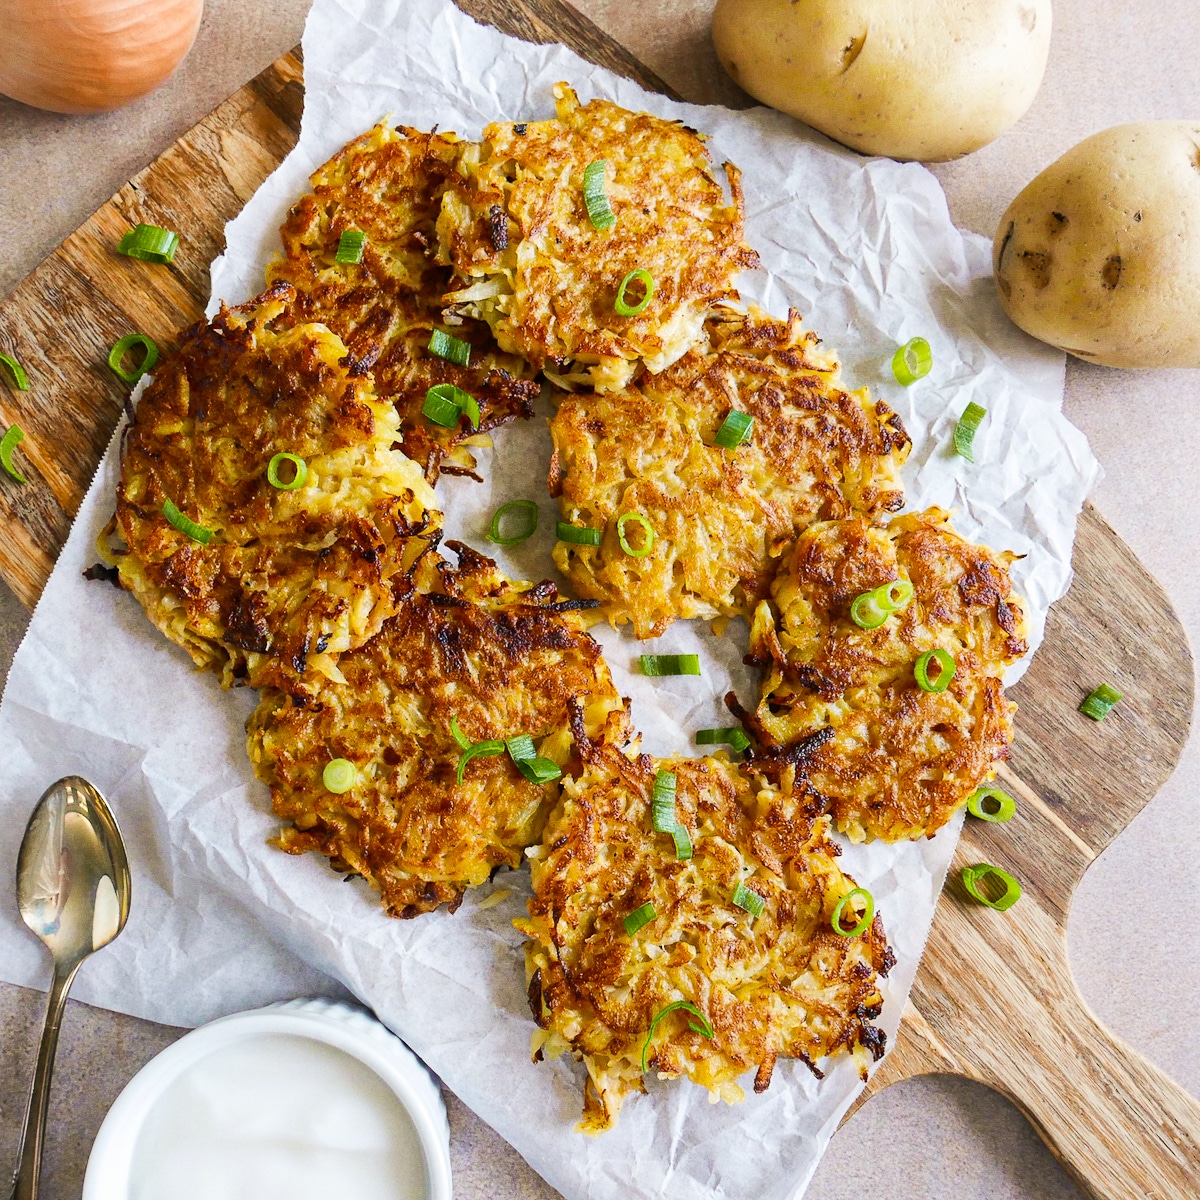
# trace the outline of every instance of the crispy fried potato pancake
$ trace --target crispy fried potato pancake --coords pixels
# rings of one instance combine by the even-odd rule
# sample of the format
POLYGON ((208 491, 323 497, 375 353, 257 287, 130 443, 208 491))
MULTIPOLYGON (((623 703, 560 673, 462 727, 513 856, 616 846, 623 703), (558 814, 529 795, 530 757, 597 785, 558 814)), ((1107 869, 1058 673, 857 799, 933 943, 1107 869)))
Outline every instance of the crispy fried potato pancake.
POLYGON ((461 752, 451 732, 452 717, 471 742, 528 734, 540 740, 539 754, 564 765, 572 754, 567 700, 583 705, 584 729, 599 730, 608 712, 621 707, 598 645, 584 632, 578 602, 558 601, 553 586, 509 583, 491 561, 457 543, 449 543, 461 557, 458 569, 439 563, 440 590, 430 595, 411 589, 376 639, 339 660, 346 684, 328 684, 314 701, 299 704, 280 691, 266 692, 249 725, 249 751, 256 773, 270 788, 274 813, 290 822, 277 843, 292 854, 315 850, 329 857, 337 870, 360 874, 378 891, 389 915, 408 918, 444 904, 456 909, 466 889, 484 882, 499 865, 518 866, 523 848, 537 839, 558 787, 530 783, 507 754, 471 759, 460 785, 455 772, 461 752), (357 768, 357 783, 344 794, 330 793, 321 782, 325 765, 341 757, 357 768))
POLYGON ((1005 699, 1002 677, 1006 667, 1026 652, 1023 615, 1007 571, 1014 557, 971 544, 953 532, 942 509, 896 517, 885 527, 872 527, 862 518, 818 524, 805 533, 752 622, 750 656, 765 671, 756 712, 742 715, 761 743, 759 770, 773 763, 786 777, 798 769, 827 801, 838 827, 856 841, 877 837, 890 841, 934 835, 979 785, 995 776, 995 764, 1009 756, 1015 706, 1005 699), (861 629, 849 617, 856 596, 896 579, 910 580, 915 591, 910 603, 874 630, 861 629), (955 676, 943 693, 924 692, 914 678, 914 663, 922 653, 941 647, 955 660, 955 676), (797 769, 793 747, 808 751, 797 769))
MULTIPOLYGON (((439 255, 467 283, 445 298, 488 321, 502 349, 521 354, 559 385, 585 384, 604 391, 625 386, 640 362, 656 373, 681 356, 700 336, 705 313, 712 303, 737 296, 730 283, 736 270, 758 266, 757 255, 743 243, 743 204, 737 168, 725 164, 733 201, 727 203, 699 135, 684 125, 597 99, 582 107, 569 85, 555 85, 557 117, 542 122, 496 123, 486 127, 482 146, 462 145, 456 171, 447 186, 438 223, 439 255), (610 229, 595 229, 584 202, 583 181, 588 164, 604 160, 608 201, 616 220, 610 229), (620 316, 613 307, 622 281, 635 269, 647 270, 655 282, 650 302, 638 316, 620 316)), ((625 298, 631 305, 641 298, 630 291, 625 298)))
POLYGON ((347 344, 352 372, 372 371, 377 395, 394 403, 400 416, 404 452, 423 466, 432 484, 440 473, 475 474, 470 445, 487 445, 486 432, 517 417, 529 417, 540 387, 527 378, 530 368, 516 357, 499 353, 485 324, 455 317, 452 325, 443 318, 441 296, 450 285, 450 271, 436 263, 431 252, 444 184, 461 145, 454 134, 425 133, 381 124, 352 141, 311 177, 313 190, 294 205, 281 229, 283 256, 268 268, 268 281, 289 281, 299 290, 295 320, 325 323, 347 344), (444 382, 474 395, 482 413, 478 430, 463 417, 454 428, 438 427, 421 414, 428 388, 444 382), (428 346, 434 327, 472 344, 471 362, 465 368, 429 353, 428 346), (360 263, 338 263, 336 257, 342 233, 355 230, 366 234, 360 263))
MULTIPOLYGON (((581 393, 565 398, 550 425, 555 447, 550 473, 550 493, 559 496, 563 522, 603 530, 599 547, 557 543, 554 560, 580 596, 598 599, 613 625, 632 622, 637 637, 659 636, 675 618, 749 615, 768 589, 780 554, 813 522, 862 512, 877 518, 904 505, 899 470, 911 445, 899 418, 883 401, 871 401, 865 388, 851 394, 839 386, 837 361, 817 348, 817 335, 803 331, 797 312, 781 323, 756 308, 745 314, 722 306, 705 323, 710 341, 656 376, 645 375, 622 391, 602 394, 581 393), (653 547, 642 557, 624 552, 617 521, 625 514, 641 514, 654 529, 653 547), (733 408, 755 418, 747 441, 728 451, 712 444, 718 430, 733 408)), ((625 523, 626 541, 634 551, 644 550, 648 536, 636 520, 625 523)))
POLYGON ((682 1000, 694 1005, 712 1026, 712 1039, 693 1031, 687 1011, 672 1011, 654 1031, 646 1062, 661 1078, 686 1076, 732 1104, 744 1097, 737 1078, 754 1068, 756 1093, 767 1089, 778 1057, 799 1057, 820 1077, 817 1060, 846 1050, 854 1053, 865 1076, 866 1062, 883 1054, 885 1034, 870 1024, 883 1004, 877 981, 895 964, 878 915, 862 937, 840 937, 831 926, 833 907, 856 886, 836 865, 837 848, 828 840, 828 819, 807 816, 802 793, 787 794, 748 777, 721 754, 702 759, 631 758, 612 744, 595 742, 576 729, 584 771, 566 782, 537 849, 530 852, 534 893, 529 918, 515 922, 528 937, 526 961, 531 1009, 540 1028, 532 1040, 535 1060, 570 1048, 588 1069, 581 1129, 596 1134, 612 1125, 626 1096, 644 1090, 641 1060, 652 1022, 667 1006, 682 1000), (690 832, 694 856, 679 861, 672 836, 651 830, 650 801, 657 770, 676 774, 676 817, 690 832), (757 919, 731 902, 739 882, 758 894, 765 906, 757 919), (624 919, 647 903, 656 916, 631 936, 624 919))
POLYGON ((201 666, 221 672, 223 682, 312 688, 320 678, 337 679, 337 656, 373 637, 393 610, 391 578, 405 569, 440 524, 432 493, 416 464, 394 447, 399 435, 395 410, 376 398, 368 380, 348 372, 344 343, 320 324, 285 325, 294 289, 280 283, 249 304, 223 311, 185 334, 178 352, 162 363, 142 398, 124 443, 113 533, 125 546, 110 551, 122 586, 133 592, 154 624, 201 666), (299 455, 307 465, 307 480, 299 489, 280 489, 267 482, 268 466, 278 451, 299 455), (163 513, 166 500, 212 534, 206 545, 174 527, 163 513))

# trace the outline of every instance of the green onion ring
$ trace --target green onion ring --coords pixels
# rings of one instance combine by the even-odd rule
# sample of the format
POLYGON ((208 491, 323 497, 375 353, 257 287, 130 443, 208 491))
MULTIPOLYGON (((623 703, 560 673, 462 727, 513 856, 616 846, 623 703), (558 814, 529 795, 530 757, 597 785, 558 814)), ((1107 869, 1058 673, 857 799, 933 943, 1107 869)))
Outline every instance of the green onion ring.
POLYGON ((7 474, 16 481, 23 484, 28 480, 14 467, 12 460, 13 451, 24 438, 26 433, 15 423, 8 428, 0 442, 0 465, 7 474))
POLYGON ((556 527, 557 540, 572 544, 599 547, 602 542, 602 531, 596 528, 576 526, 559 521, 556 527))
POLYGON ((628 936, 632 937, 646 925, 653 921, 657 915, 653 904, 647 902, 624 917, 623 924, 628 936))
POLYGON ((156 343, 146 335, 138 334, 130 334, 120 339, 113 345, 107 360, 109 366, 125 383, 135 383, 145 374, 152 370, 158 360, 159 352, 156 343), (144 356, 140 365, 131 372, 126 372, 121 364, 125 354, 137 345, 144 349, 144 356))
POLYGON ((652 794, 652 828, 658 832, 670 832, 677 824, 675 810, 677 779, 676 773, 657 771, 652 794))
POLYGON ((464 774, 467 764, 475 758, 493 756, 504 753, 506 748, 505 742, 497 740, 486 740, 473 743, 461 752, 456 771, 456 783, 460 785, 464 782, 464 774))
POLYGON ((463 367, 469 366, 471 347, 468 342, 455 338, 439 329, 434 329, 431 334, 430 342, 428 347, 431 353, 463 367))
POLYGON ((308 474, 308 469, 305 460, 299 456, 289 452, 279 452, 272 457, 268 465, 267 474, 267 479, 271 486, 280 490, 297 490, 305 484, 308 474), (279 468, 284 462, 291 463, 294 468, 293 478, 288 482, 281 481, 279 474, 279 468))
POLYGON ((648 1071, 648 1054, 653 1038, 658 1026, 667 1015, 675 1011, 684 1010, 698 1018, 700 1025, 690 1019, 687 1026, 694 1032, 712 1040, 714 1035, 712 1026, 702 1012, 694 1005, 686 1001, 676 1001, 666 1006, 653 1018, 643 1047, 641 1059, 641 1069, 643 1074, 648 1071))
POLYGON ((19 390, 24 391, 29 390, 29 381, 26 371, 14 357, 0 352, 0 365, 4 366, 9 374, 15 387, 19 390))
POLYGON ((831 925, 835 933, 847 938, 858 937, 872 925, 875 912, 875 904, 872 895, 865 889, 856 887, 840 899, 834 908, 831 918, 831 925), (845 910, 858 897, 865 897, 865 908, 863 916, 852 929, 846 930, 841 923, 841 918, 845 910))
POLYGON ((939 694, 945 691, 956 674, 956 664, 954 659, 945 649, 935 648, 920 655, 914 663, 914 676, 920 688, 927 693, 939 694), (937 671, 931 677, 930 668, 936 664, 937 671))
POLYGON ((994 823, 1007 822, 1016 812, 1016 803, 1013 797, 998 787, 990 785, 978 787, 967 800, 967 808, 973 816, 994 823), (995 801, 998 806, 993 812, 984 806, 989 801, 995 801))
POLYGON ((616 218, 611 209, 606 191, 606 176, 607 160, 599 159, 589 163, 585 169, 583 180, 583 195, 590 222, 596 230, 605 230, 616 224, 616 218))
POLYGON ((623 514, 617 519, 617 528, 619 544, 626 555, 636 558, 643 558, 650 554, 653 548, 655 540, 655 531, 650 522, 640 513, 632 512, 623 514), (629 544, 625 532, 625 527, 628 522, 633 522, 644 530, 645 535, 643 548, 637 551, 629 544))
POLYGON ((640 655, 639 662, 642 674, 655 677, 686 675, 701 675, 699 656, 695 654, 657 654, 655 655, 640 655))
POLYGON ((626 275, 619 286, 614 303, 614 309, 618 316, 629 317, 640 315, 647 307, 653 296, 655 289, 654 279, 648 271, 642 268, 635 268, 626 275), (643 298, 635 305, 630 305, 625 298, 627 289, 635 280, 642 283, 644 290, 643 298))
POLYGON ((682 823, 677 823, 669 833, 674 842, 676 857, 677 861, 685 861, 693 858, 693 845, 688 830, 682 823))
POLYGON ((739 410, 731 410, 716 433, 714 440, 714 445, 726 449, 732 449, 745 442, 750 435, 754 420, 753 416, 739 410))
POLYGON ((1103 720, 1117 703, 1123 698, 1123 694, 1106 683, 1094 689, 1079 707, 1079 711, 1095 721, 1103 720))
POLYGON ((739 881, 731 897, 731 902, 748 913, 755 918, 762 914, 765 904, 764 898, 756 892, 746 887, 743 883, 739 881))
POLYGON ((360 230, 347 230, 341 233, 335 256, 335 262, 343 264, 356 264, 361 262, 366 235, 360 230))
POLYGON ((322 782, 327 791, 336 794, 343 794, 356 785, 358 775, 357 769, 353 763, 344 758, 336 758, 327 763, 322 774, 322 782))
POLYGON ((870 630, 879 627, 893 614, 907 606, 914 594, 914 587, 908 579, 899 578, 857 596, 851 604, 850 615, 853 622, 861 628, 870 630))
POLYGON ((134 229, 126 232, 118 242, 117 250, 120 254, 137 259, 165 265, 172 262, 179 244, 178 234, 155 225, 139 223, 134 229))
POLYGON ((207 545, 213 537, 213 532, 192 520, 181 512, 171 499, 167 498, 163 503, 162 510, 163 514, 171 525, 193 540, 203 545, 207 545))
POLYGON ((970 896, 978 902, 997 911, 1005 911, 1013 906, 1021 897, 1021 885, 1014 877, 999 868, 986 862, 962 868, 961 879, 964 887, 970 896), (993 876, 1003 884, 1005 891, 995 900, 982 891, 980 884, 983 880, 993 876))
POLYGON ((461 416, 465 413, 473 428, 478 429, 481 417, 478 403, 474 396, 455 386, 447 383, 432 385, 427 391, 422 411, 425 416, 439 426, 450 428, 456 425, 461 416))
POLYGON ((506 503, 496 510, 492 517, 486 538, 493 543, 504 546, 514 545, 528 539, 538 529, 539 509, 533 500, 521 499, 506 503), (512 536, 503 536, 501 529, 502 523, 507 513, 524 513, 524 518, 512 536))
POLYGON ((551 782, 563 776, 561 768, 551 760, 540 756, 513 760, 523 776, 532 783, 539 785, 551 782))
POLYGON ((727 744, 731 746, 735 753, 741 753, 750 746, 751 740, 743 730, 736 726, 697 730, 694 736, 695 745, 710 745, 727 744))
POLYGON ((892 370, 897 382, 904 386, 909 386, 929 373, 932 365, 932 354, 930 345, 924 338, 914 337, 896 350, 892 360, 892 370))
POLYGON ((969 462, 974 462, 973 449, 973 439, 983 419, 987 414, 987 410, 974 402, 970 402, 956 424, 953 437, 955 450, 958 455, 969 462))

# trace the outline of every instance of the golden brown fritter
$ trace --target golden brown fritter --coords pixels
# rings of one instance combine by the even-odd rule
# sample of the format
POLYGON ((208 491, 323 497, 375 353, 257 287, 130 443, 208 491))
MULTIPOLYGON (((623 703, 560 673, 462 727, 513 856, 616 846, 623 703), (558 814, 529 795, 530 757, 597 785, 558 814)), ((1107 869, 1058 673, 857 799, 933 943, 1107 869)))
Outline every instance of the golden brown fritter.
POLYGON ((470 742, 532 735, 542 756, 565 765, 571 753, 567 700, 584 705, 586 729, 599 730, 608 711, 621 707, 598 645, 584 632, 578 602, 558 601, 552 585, 513 584, 490 561, 458 543, 449 543, 461 557, 457 570, 441 562, 439 590, 431 594, 410 590, 380 634, 364 647, 341 657, 345 685, 328 684, 312 702, 296 703, 280 692, 267 692, 249 724, 249 751, 256 773, 270 788, 274 813, 292 824, 281 832, 278 845, 292 853, 314 850, 328 856, 337 870, 360 874, 377 890, 389 915, 408 918, 445 904, 456 909, 466 888, 483 883, 499 865, 518 866, 523 848, 537 839, 558 785, 535 785, 522 776, 507 753, 470 760, 461 785, 455 782, 460 749, 451 732, 452 717, 470 742), (343 795, 329 792, 321 782, 325 765, 341 757, 357 768, 357 783, 343 795))
MULTIPOLYGON (((644 376, 621 392, 567 396, 550 424, 555 447, 550 474, 550 493, 559 496, 563 522, 603 530, 600 547, 557 543, 554 560, 579 595, 600 600, 612 624, 632 622, 637 637, 659 636, 675 618, 749 615, 768 589, 780 554, 813 522, 862 512, 877 518, 904 505, 899 470, 911 445, 898 416, 883 401, 871 401, 865 388, 851 394, 839 385, 837 364, 793 311, 783 323, 754 308, 745 314, 722 306, 706 322, 709 345, 693 350, 658 376, 644 376), (654 529, 653 548, 644 557, 631 556, 620 547, 618 520, 624 514, 641 514, 654 529), (755 418, 747 441, 732 450, 713 445, 718 430, 733 408, 755 418)), ((635 520, 625 524, 626 541, 635 552, 646 546, 646 533, 635 520)))
POLYGON ((1006 667, 1026 652, 1023 615, 1007 571, 1014 557, 968 543, 951 530, 946 512, 934 508, 895 518, 885 527, 871 527, 861 518, 815 525, 800 538, 791 559, 753 618, 749 658, 764 669, 757 710, 745 720, 762 745, 760 770, 773 763, 786 780, 796 768, 788 748, 802 746, 809 751, 799 770, 827 802, 839 828, 856 841, 877 837, 890 841, 933 835, 1009 755, 1015 706, 1005 699, 1002 678, 1006 667), (873 630, 862 629, 849 618, 855 597, 896 579, 910 580, 916 593, 909 604, 873 630), (955 673, 946 691, 924 692, 914 678, 914 663, 922 653, 941 647, 955 660, 955 673))
POLYGON ((226 685, 242 678, 255 686, 315 687, 319 678, 338 679, 337 656, 373 637, 393 610, 391 578, 405 569, 441 521, 419 468, 394 447, 399 435, 393 407, 377 400, 368 379, 348 372, 343 342, 319 324, 286 325, 294 290, 281 283, 247 305, 225 310, 185 334, 178 352, 162 363, 143 396, 124 443, 116 513, 110 533, 124 545, 111 551, 122 586, 133 592, 154 624, 202 666, 219 671, 226 685), (268 465, 279 451, 299 455, 307 465, 307 481, 299 488, 284 491, 268 483, 268 465), (212 534, 205 545, 171 525, 163 511, 167 501, 212 534))
POLYGON ((687 1011, 672 1011, 655 1030, 645 1059, 660 1077, 686 1076, 731 1103, 743 1099, 738 1077, 755 1069, 755 1092, 766 1090, 778 1057, 801 1058, 820 1077, 818 1059, 845 1051, 853 1052, 861 1067, 882 1055, 885 1035, 871 1024, 883 1004, 877 981, 895 964, 878 915, 862 937, 841 937, 832 928, 833 907, 856 885, 838 869, 826 819, 812 820, 803 793, 787 794, 748 777, 721 754, 702 759, 631 758, 612 744, 595 742, 576 729, 584 771, 566 782, 537 848, 530 855, 534 891, 528 919, 515 922, 529 937, 526 954, 529 1001, 539 1029, 532 1040, 535 1060, 571 1049, 588 1069, 581 1129, 597 1134, 612 1125, 626 1096, 644 1090, 642 1060, 653 1019, 669 1005, 683 1000, 697 1007, 712 1027, 712 1039, 694 1031, 687 1011), (680 861, 672 836, 651 829, 650 802, 657 771, 676 775, 676 818, 689 830, 694 855, 680 861), (731 901, 739 882, 765 901, 757 918, 731 901), (654 918, 630 936, 623 920, 647 903, 653 906, 654 918))
POLYGON ((324 322, 347 344, 352 373, 373 372, 376 394, 394 403, 401 418, 403 451, 424 467, 431 484, 441 472, 472 475, 476 464, 469 447, 488 444, 487 431, 518 417, 529 417, 539 389, 522 360, 499 353, 484 323, 443 316, 441 295, 450 285, 450 271, 436 263, 431 252, 444 182, 462 145, 453 134, 426 133, 381 124, 352 141, 311 177, 313 190, 294 205, 281 229, 283 256, 268 268, 268 281, 287 280, 299 289, 295 320, 324 322), (450 430, 432 423, 421 414, 428 388, 445 382, 473 394, 482 412, 478 431, 463 418, 450 430), (437 327, 472 345, 471 362, 464 368, 428 352, 431 331, 437 327), (360 263, 340 263, 335 260, 342 233, 356 230, 366 234, 360 263))
POLYGON ((563 387, 583 383, 604 391, 625 386, 640 362, 656 373, 677 359, 700 337, 704 315, 712 303, 737 296, 730 282, 738 269, 757 266, 757 255, 743 243, 743 204, 737 168, 725 165, 733 200, 728 203, 714 176, 701 136, 681 124, 597 99, 582 107, 569 85, 555 86, 557 116, 549 121, 489 124, 481 146, 464 145, 444 196, 438 227, 439 255, 466 282, 446 299, 487 320, 502 348, 522 355, 563 387), (582 194, 585 169, 598 159, 606 162, 607 197, 616 221, 610 229, 594 228, 582 194), (642 313, 621 317, 613 308, 622 280, 635 269, 647 270, 654 280, 653 296, 642 313))

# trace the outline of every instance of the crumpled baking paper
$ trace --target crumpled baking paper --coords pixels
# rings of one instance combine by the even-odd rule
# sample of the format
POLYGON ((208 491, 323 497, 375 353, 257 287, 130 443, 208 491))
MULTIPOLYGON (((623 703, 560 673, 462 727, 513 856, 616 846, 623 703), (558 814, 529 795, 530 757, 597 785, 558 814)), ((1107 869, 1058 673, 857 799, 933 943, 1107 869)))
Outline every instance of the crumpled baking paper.
MULTIPOLYGON (((533 1065, 520 938, 510 922, 525 909, 527 873, 502 873, 492 887, 513 890, 495 907, 479 907, 489 887, 468 896, 460 911, 389 921, 361 883, 346 883, 315 856, 287 857, 265 844, 278 825, 245 757, 243 726, 255 700, 248 690, 226 693, 152 630, 131 596, 81 578, 111 507, 118 467, 114 441, 98 472, 12 668, 0 715, 0 862, 13 863, 28 811, 48 782, 71 771, 88 775, 111 800, 128 841, 134 876, 133 910, 124 935, 84 967, 74 995, 90 1002, 172 1024, 191 1024, 281 997, 350 989, 406 1040, 469 1106, 506 1137, 569 1200, 743 1197, 778 1200, 802 1193, 831 1134, 861 1086, 849 1059, 836 1060, 820 1083, 800 1063, 780 1062, 769 1091, 738 1106, 710 1105, 706 1092, 685 1082, 648 1081, 649 1096, 630 1099, 615 1130, 596 1140, 576 1133, 583 1069, 567 1060, 533 1065)), ((259 291, 283 215, 315 167, 379 118, 476 137, 487 121, 551 116, 553 83, 571 81, 585 102, 596 95, 679 119, 708 134, 714 159, 743 168, 749 238, 764 266, 739 280, 743 294, 782 316, 791 305, 839 352, 851 385, 867 384, 899 410, 915 442, 905 474, 910 508, 945 505, 965 536, 1026 555, 1014 568, 1037 644, 1049 605, 1067 589, 1076 514, 1099 471, 1082 434, 1061 417, 1064 358, 1012 327, 995 301, 986 241, 953 228, 938 182, 921 166, 860 158, 770 110, 742 112, 672 103, 558 48, 527 45, 475 24, 446 0, 316 0, 305 33, 306 104, 300 144, 227 229, 227 254, 213 265, 213 297, 239 303, 259 291), (935 368, 907 390, 889 375, 894 347, 917 334, 931 342, 935 368), (953 455, 953 424, 970 400, 988 409, 971 464, 953 455)), ((717 638, 705 624, 680 622, 650 644, 601 628, 596 631, 650 753, 690 753, 695 728, 729 723, 720 698, 731 688, 749 698, 753 682, 741 663, 747 629, 739 620, 717 638), (641 651, 700 652, 704 676, 650 681, 630 669, 641 651)), ((958 834, 956 824, 924 844, 846 846, 842 866, 875 895, 899 961, 886 985, 882 1024, 893 1039, 958 834)), ((542 485, 550 449, 544 420, 504 428, 480 458, 486 484, 447 478, 438 485, 449 533, 490 551, 481 536, 495 507, 511 498, 536 497, 542 513, 539 534, 498 557, 513 576, 554 577, 550 556, 556 508, 542 485)), ((46 953, 21 925, 11 894, 0 888, 0 975, 16 984, 46 984, 46 953)))

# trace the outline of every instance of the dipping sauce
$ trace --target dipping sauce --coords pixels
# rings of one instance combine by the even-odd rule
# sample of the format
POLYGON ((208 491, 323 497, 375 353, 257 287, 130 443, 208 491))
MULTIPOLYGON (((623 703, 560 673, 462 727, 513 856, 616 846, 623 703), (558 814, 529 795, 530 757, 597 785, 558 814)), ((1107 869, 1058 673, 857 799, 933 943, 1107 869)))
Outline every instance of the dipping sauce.
POLYGON ((129 1200, 331 1200, 350 1196, 357 1200, 425 1200, 425 1164, 415 1128, 399 1099, 370 1068, 339 1049, 302 1036, 263 1033, 216 1050, 183 1072, 165 1091, 145 1121, 133 1151, 129 1200))

